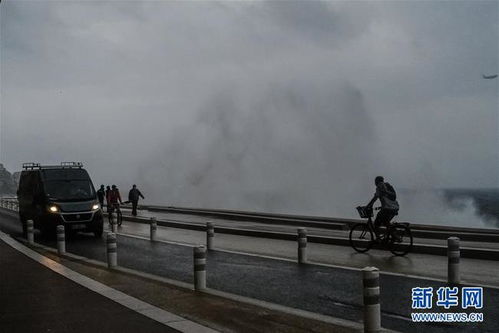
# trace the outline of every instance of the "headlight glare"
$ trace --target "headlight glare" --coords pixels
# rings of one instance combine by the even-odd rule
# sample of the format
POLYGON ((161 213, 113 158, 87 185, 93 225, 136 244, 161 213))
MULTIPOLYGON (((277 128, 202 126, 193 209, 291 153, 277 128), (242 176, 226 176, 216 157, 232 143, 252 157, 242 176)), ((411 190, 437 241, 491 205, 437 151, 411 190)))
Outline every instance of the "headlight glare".
POLYGON ((92 210, 97 210, 101 207, 100 206, 99 204, 95 204, 92 206, 92 210))
POLYGON ((49 210, 51 213, 55 213, 59 211, 58 207, 54 205, 50 205, 52 206, 49 206, 49 210))

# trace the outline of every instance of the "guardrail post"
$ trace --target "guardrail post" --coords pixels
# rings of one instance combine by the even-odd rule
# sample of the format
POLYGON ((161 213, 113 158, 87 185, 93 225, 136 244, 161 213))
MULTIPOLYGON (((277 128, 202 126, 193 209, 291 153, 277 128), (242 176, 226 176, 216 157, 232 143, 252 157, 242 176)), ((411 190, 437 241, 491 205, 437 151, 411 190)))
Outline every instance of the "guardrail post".
POLYGON ((115 234, 111 232, 112 233, 107 233, 106 241, 107 247, 107 256, 108 268, 112 268, 117 266, 117 243, 116 236, 115 234))
POLYGON ((65 227, 62 225, 58 225, 57 228, 57 242, 58 254, 60 255, 65 253, 66 252, 65 239, 65 227))
POLYGON ((362 269, 363 277, 363 292, 364 314, 364 332, 367 333, 381 332, 381 315, 379 297, 380 293, 379 282, 379 270, 375 267, 366 267, 362 269))
POLYGON ((207 222, 206 227, 206 241, 207 249, 209 250, 213 250, 213 241, 215 234, 213 223, 209 222, 207 222))
POLYGON ((194 264, 194 287, 196 291, 201 291, 206 289, 206 248, 203 246, 198 246, 193 248, 194 264))
POLYGON ((448 284, 460 284, 460 271, 459 267, 460 259, 460 239, 457 237, 449 237, 447 241, 448 241, 448 247, 447 251, 448 259, 448 284))
POLYGON ((27 236, 28 244, 34 244, 34 224, 33 220, 27 220, 27 236))
POLYGON ((150 241, 156 241, 157 225, 157 221, 155 217, 152 217, 150 220, 150 241))
POLYGON ((307 230, 304 228, 298 228, 298 263, 302 264, 307 262, 307 253, 306 249, 307 245, 307 230))

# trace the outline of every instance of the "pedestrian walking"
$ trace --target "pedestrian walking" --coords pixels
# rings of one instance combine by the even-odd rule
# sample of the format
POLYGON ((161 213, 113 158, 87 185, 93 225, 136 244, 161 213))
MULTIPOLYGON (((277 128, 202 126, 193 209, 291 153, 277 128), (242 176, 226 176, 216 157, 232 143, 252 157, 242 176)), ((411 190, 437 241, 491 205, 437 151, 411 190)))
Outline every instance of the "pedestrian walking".
POLYGON ((132 203, 132 214, 133 216, 137 216, 137 209, 139 198, 140 196, 143 200, 144 198, 144 197, 141 192, 137 189, 135 184, 134 184, 129 192, 128 200, 132 203))
POLYGON ((103 208, 104 204, 104 199, 106 195, 105 190, 105 189, 104 185, 101 185, 99 190, 97 192, 98 201, 99 201, 101 209, 103 208))

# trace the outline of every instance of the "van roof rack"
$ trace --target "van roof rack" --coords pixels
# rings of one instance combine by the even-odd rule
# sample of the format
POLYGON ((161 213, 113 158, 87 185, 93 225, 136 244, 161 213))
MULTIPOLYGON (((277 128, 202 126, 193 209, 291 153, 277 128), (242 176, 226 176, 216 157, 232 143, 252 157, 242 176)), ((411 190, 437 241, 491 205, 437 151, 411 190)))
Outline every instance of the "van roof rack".
POLYGON ((68 168, 66 167, 73 168, 71 167, 82 168, 83 166, 84 165, 80 162, 61 162, 61 166, 64 168, 68 168))
POLYGON ((24 163, 22 164, 22 168, 25 170, 31 169, 31 170, 35 168, 40 168, 40 164, 38 163, 34 163, 30 162, 28 163, 24 163))
POLYGON ((60 165, 43 165, 43 166, 38 163, 28 162, 30 163, 23 163, 22 167, 24 171, 25 170, 43 169, 47 169, 74 168, 80 168, 80 170, 83 166, 84 165, 80 162, 63 162, 62 161, 60 165))

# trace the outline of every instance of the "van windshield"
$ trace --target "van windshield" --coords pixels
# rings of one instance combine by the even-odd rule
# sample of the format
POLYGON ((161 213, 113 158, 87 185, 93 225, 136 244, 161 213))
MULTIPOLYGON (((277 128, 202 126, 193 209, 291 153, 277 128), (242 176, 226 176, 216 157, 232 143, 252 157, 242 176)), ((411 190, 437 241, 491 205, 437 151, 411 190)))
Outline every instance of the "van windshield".
POLYGON ((80 200, 90 200, 95 199, 95 193, 92 185, 89 180, 48 180, 44 182, 45 192, 48 197, 52 199, 59 200, 65 200, 69 201, 80 200))

